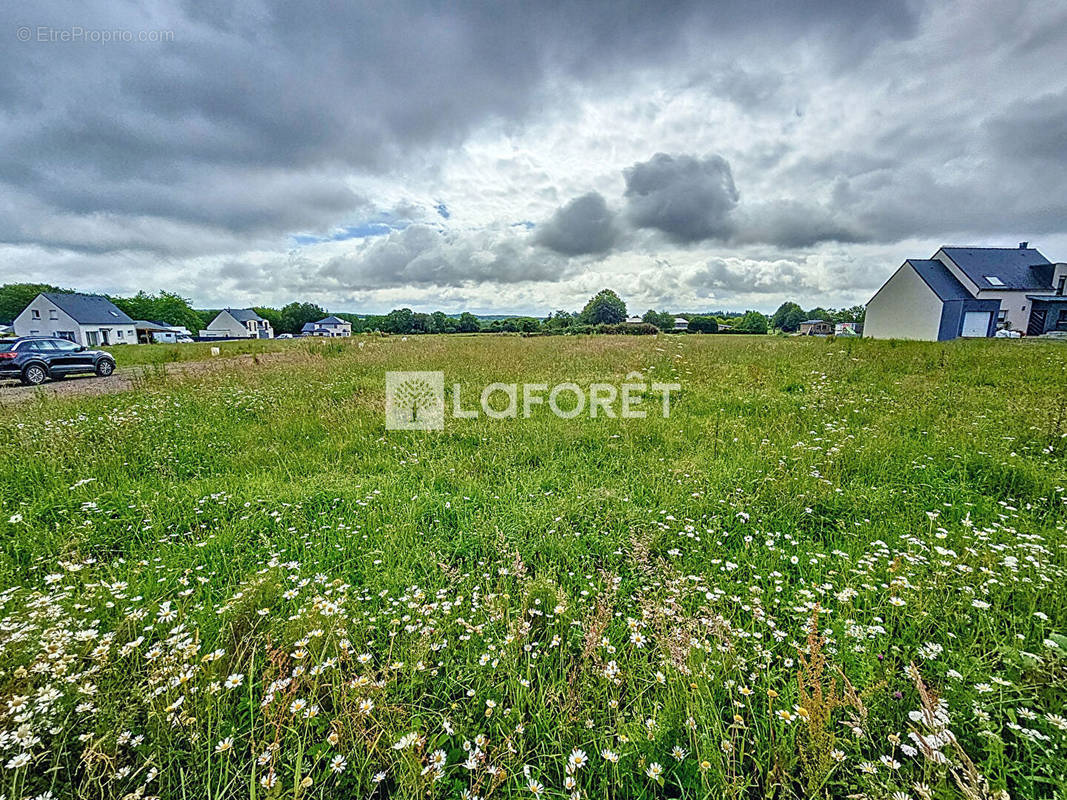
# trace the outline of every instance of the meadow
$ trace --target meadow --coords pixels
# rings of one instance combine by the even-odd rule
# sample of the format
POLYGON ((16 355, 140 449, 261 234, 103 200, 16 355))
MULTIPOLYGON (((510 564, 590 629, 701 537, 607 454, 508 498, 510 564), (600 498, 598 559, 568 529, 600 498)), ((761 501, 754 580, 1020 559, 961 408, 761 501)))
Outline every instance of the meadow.
POLYGON ((0 418, 0 794, 7 798, 320 798, 703 797, 1032 798, 1061 796, 1067 776, 1067 360, 1062 343, 1000 340, 914 343, 776 337, 363 337, 292 349, 289 359, 201 373, 146 372, 129 393, 28 401, 0 418), (624 382, 628 374, 681 385, 667 418, 562 420, 542 410, 527 419, 449 419, 441 432, 384 431, 384 371, 444 370, 447 384, 624 382))
POLYGON ((295 348, 313 347, 322 343, 318 340, 305 339, 289 340, 272 339, 266 340, 252 339, 213 342, 207 341, 176 344, 120 345, 104 348, 114 356, 117 367, 134 366, 151 366, 190 361, 198 361, 213 358, 212 350, 217 347, 222 357, 232 357, 236 355, 249 354, 254 355, 285 351, 295 348))

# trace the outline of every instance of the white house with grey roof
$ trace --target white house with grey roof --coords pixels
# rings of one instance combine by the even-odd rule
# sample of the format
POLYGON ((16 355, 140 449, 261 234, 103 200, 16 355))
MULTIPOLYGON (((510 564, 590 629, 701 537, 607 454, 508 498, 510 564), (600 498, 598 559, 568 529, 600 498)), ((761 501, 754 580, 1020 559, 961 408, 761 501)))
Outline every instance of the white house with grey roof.
POLYGON ((942 247, 929 259, 908 259, 868 302, 863 335, 872 338, 892 338, 940 341, 963 337, 990 337, 1001 329, 1010 329, 1029 336, 1040 335, 1056 331, 1067 332, 1067 263, 1053 263, 1023 241, 1017 248, 942 247))
POLYGON ((199 330, 200 338, 214 338, 218 339, 235 338, 251 338, 270 339, 274 337, 273 329, 270 323, 251 308, 243 309, 226 308, 219 312, 206 329, 199 330))
POLYGON ((41 293, 30 302, 14 321, 13 325, 16 336, 52 336, 66 339, 88 347, 122 344, 137 344, 137 335, 134 321, 104 296, 75 293, 41 293))
POLYGON ((331 315, 317 321, 304 324, 301 330, 301 334, 306 335, 329 337, 347 337, 352 335, 352 324, 335 316, 331 315))

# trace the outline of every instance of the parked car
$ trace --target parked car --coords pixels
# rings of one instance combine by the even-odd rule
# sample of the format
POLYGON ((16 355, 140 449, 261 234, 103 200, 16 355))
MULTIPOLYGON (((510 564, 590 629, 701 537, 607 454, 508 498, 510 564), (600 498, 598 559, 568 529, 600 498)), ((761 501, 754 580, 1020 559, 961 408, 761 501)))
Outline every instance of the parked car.
POLYGON ((62 338, 40 337, 21 337, 0 342, 0 378, 16 378, 28 385, 40 385, 50 378, 56 379, 68 375, 82 373, 93 373, 102 377, 110 376, 115 371, 115 361, 109 353, 99 350, 94 350, 62 338))
POLYGON ((290 339, 294 338, 292 333, 283 333, 278 335, 276 338, 279 339, 290 339))
POLYGON ((193 343, 194 339, 189 336, 180 335, 176 337, 176 343, 193 343))

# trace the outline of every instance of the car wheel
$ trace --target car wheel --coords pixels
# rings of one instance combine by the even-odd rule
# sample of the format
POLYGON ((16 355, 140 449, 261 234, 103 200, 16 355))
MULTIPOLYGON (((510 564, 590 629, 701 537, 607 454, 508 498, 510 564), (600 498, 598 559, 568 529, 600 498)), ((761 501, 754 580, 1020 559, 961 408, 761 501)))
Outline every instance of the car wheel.
POLYGON ((110 376, 114 371, 115 365, 110 359, 101 359, 96 366, 96 374, 101 377, 105 377, 110 376))
POLYGON ((23 370, 21 378, 22 382, 27 385, 37 386, 43 384, 48 377, 46 369, 42 366, 37 364, 32 364, 23 370))

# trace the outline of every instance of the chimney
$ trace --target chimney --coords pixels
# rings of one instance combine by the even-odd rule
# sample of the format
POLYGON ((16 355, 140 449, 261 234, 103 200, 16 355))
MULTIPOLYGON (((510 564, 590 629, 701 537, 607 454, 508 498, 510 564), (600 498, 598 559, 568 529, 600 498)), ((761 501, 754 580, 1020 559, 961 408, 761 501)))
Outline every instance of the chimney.
POLYGON ((1027 241, 1023 241, 1019 243, 1019 249, 1025 249, 1027 248, 1029 243, 1027 241))

